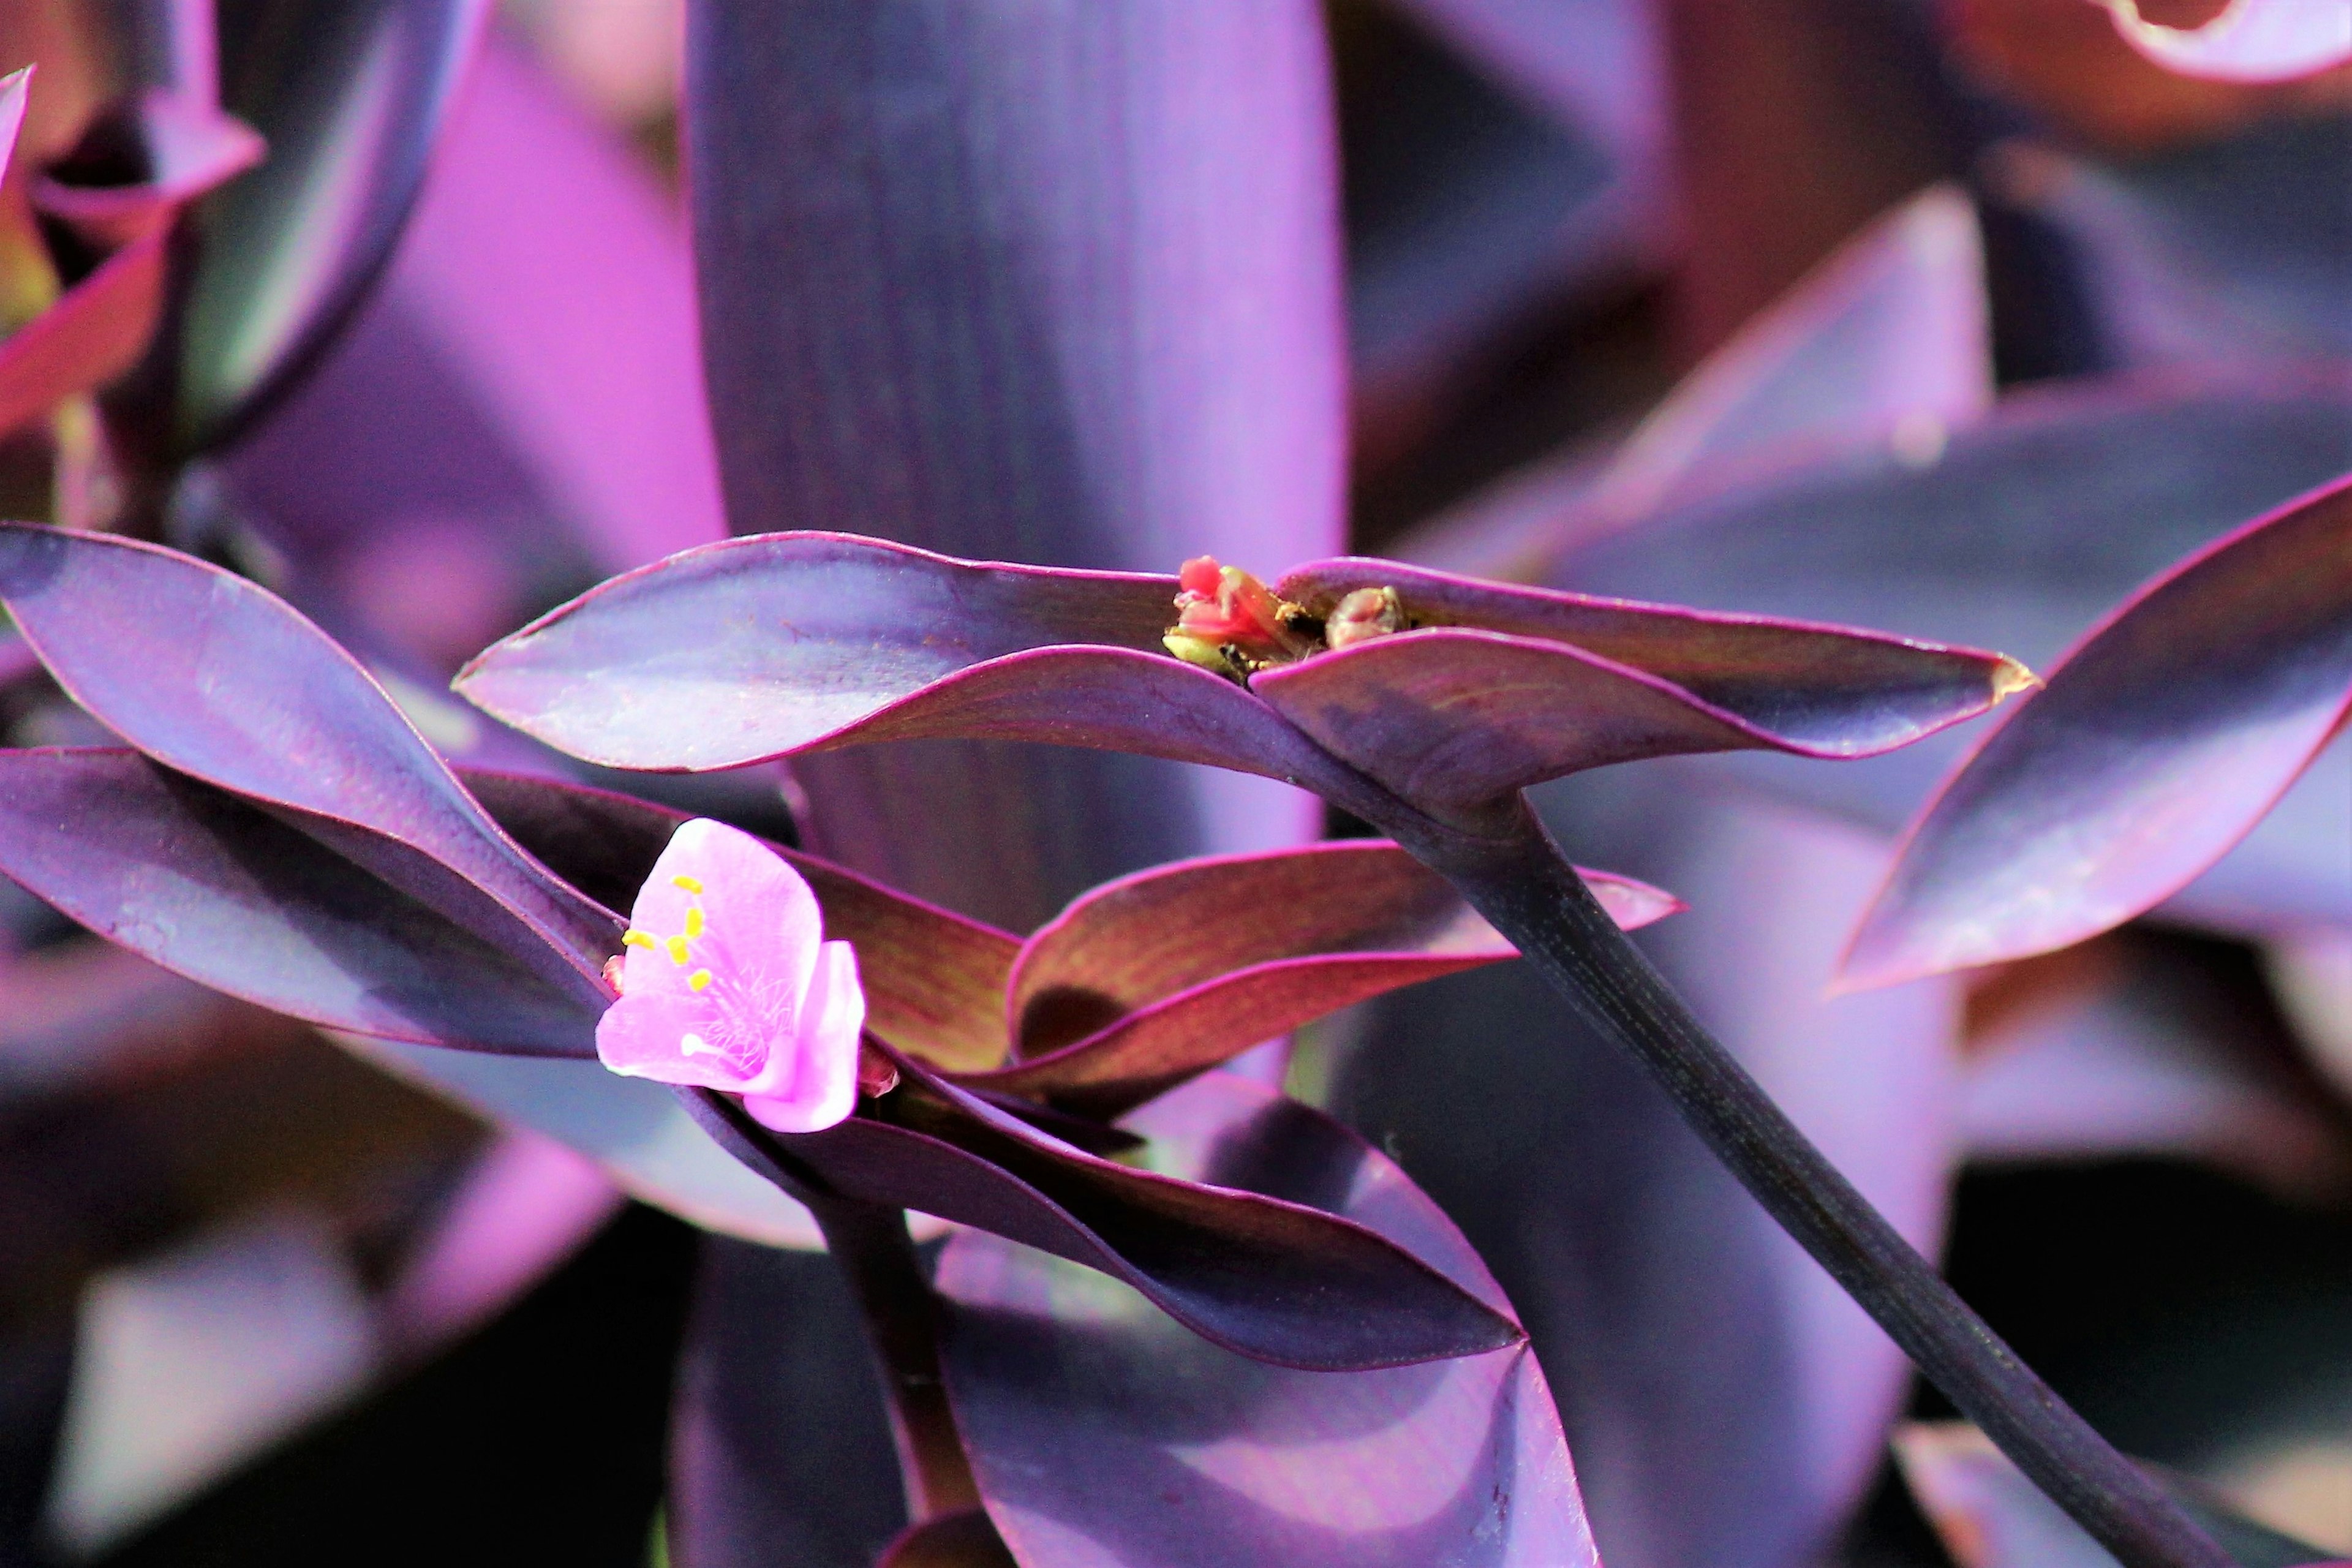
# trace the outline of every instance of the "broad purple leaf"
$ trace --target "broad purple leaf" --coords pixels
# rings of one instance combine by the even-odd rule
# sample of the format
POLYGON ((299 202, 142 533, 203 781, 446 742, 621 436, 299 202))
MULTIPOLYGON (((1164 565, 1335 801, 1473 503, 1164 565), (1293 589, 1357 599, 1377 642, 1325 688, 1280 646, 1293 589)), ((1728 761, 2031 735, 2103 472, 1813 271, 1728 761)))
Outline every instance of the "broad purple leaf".
POLYGON ((104 385, 131 367, 147 347, 162 310, 165 236, 159 233, 116 253, 64 292, 48 309, 0 343, 0 434, 6 434, 44 415, 63 398, 104 385))
MULTIPOLYGON (((84 925, 162 965, 212 987, 323 1026, 408 1040, 532 1055, 593 1058, 595 1022, 608 998, 480 894, 472 930, 324 847, 294 814, 273 813, 126 750, 0 751, 0 870, 84 925)), ((435 870, 415 849, 383 842, 374 859, 397 856, 435 870)))
POLYGON ((1332 752, 1412 800, 1468 806, 1569 772, 1652 755, 1754 748, 1819 757, 1858 757, 1893 749, 1979 713, 2032 679, 2020 665, 2000 656, 1906 641, 1879 634, 1486 584, 1383 562, 1339 561, 1305 566, 1283 577, 1278 592, 1315 610, 1361 586, 1392 586, 1418 627, 1256 675, 1251 689, 1332 752))
POLYGON ((166 357, 168 438, 182 453, 208 449, 231 437, 310 363, 342 326, 391 254, 488 8, 485 0, 270 0, 240 8, 221 41, 221 103, 268 140, 268 161, 198 209, 194 256, 184 279, 166 357))
POLYGON ((1477 575, 1532 580, 1565 551, 1637 523, 1643 517, 1833 451, 1891 443, 1914 455, 1934 449, 1951 430, 1977 421, 1991 404, 1991 353, 1981 247, 1973 205, 1957 190, 1941 184, 1910 199, 1844 245, 1701 363, 1614 451, 1597 457, 1575 448, 1510 475, 1398 541, 1394 553, 1424 565, 1477 575))
MULTIPOLYGON (((1556 580, 1562 587, 1809 619, 1901 627, 1907 634, 2003 649, 2038 667, 2054 659, 2137 584, 2240 523, 2352 469, 2352 366, 2326 364, 2250 378, 2240 374, 2116 377, 2013 395, 1979 426, 1957 433, 1938 460, 1921 468, 1890 453, 1858 453, 1677 512, 1571 556, 1556 580)), ((2352 782, 2352 746, 2338 742, 2239 848, 2166 907, 2168 913, 2242 931, 2296 922, 2352 923, 2352 858, 2340 804, 2352 782)), ((1895 833, 1964 750, 1964 737, 1948 733, 1882 757, 1835 768, 1800 767, 1770 755, 1725 757, 1709 769, 1895 833)))
POLYGON ((488 649, 458 676, 457 690, 497 717, 570 753, 613 766, 667 770, 728 766, 829 744, 982 734, 1140 751, 1186 760, 1267 770, 1307 748, 1232 684, 1167 657, 1160 637, 1174 616, 1175 578, 964 563, 884 542, 830 534, 775 534, 695 549, 610 581, 488 649))
MULTIPOLYGON (((947 1069, 975 1070, 996 1067, 1006 1055, 1003 997, 1020 943, 1011 935, 899 894, 814 856, 775 847, 815 889, 828 935, 851 942, 857 951, 868 1004, 867 1028, 904 1051, 947 1069)), ((468 791, 520 844, 573 887, 608 908, 625 907, 634 900, 671 835, 688 815, 618 794, 545 778, 468 767, 459 773, 468 791)))
MULTIPOLYGON (((1318 1017, 1402 986, 1517 955, 1444 882, 1391 844, 1354 840, 1292 852, 1210 859, 1139 874, 1087 894, 1025 943, 1005 996, 1018 1064, 963 1081, 971 1087, 1030 1097, 1092 1117, 1114 1117, 1185 1079, 1318 1017)), ((1668 894, 1622 879, 1588 872, 1588 881, 1630 929, 1680 907, 1668 894)))
MULTIPOLYGON (((1198 1563, 1363 1568, 1596 1563, 1569 1458, 1540 1370, 1520 1345, 1437 1363, 1334 1375, 1254 1364, 1182 1331, 1122 1286, 989 1236, 966 1232, 950 1240, 936 1278, 953 1306, 945 1343, 949 1391, 992 1520, 1028 1568, 1170 1568, 1198 1563)), ((1408 1247, 1500 1312, 1505 1299, 1458 1232, 1394 1165, 1319 1113, 1226 1075, 1213 1075, 1134 1117, 1159 1170, 1344 1213, 1408 1247)))
MULTIPOLYGON (((1160 572, 1199 552, 1296 559, 1332 550, 1342 535, 1346 476, 1339 207, 1324 21, 1311 0, 1231 7, 1139 0, 1042 8, 1002 0, 918 0, 894 8, 690 6, 684 116, 710 400, 734 531, 845 528, 970 558, 1160 572)), ((1022 930, 1105 878, 1191 852, 1265 847, 1313 834, 1313 802, 1276 784, 1142 760, 958 742, 809 759, 810 847, 910 891, 1022 930), (965 808, 997 825, 985 846, 959 830, 965 808)))
POLYGON ((2195 28, 2179 28, 2145 21, 2135 0, 2104 0, 2124 38, 2147 58, 2180 74, 2233 82, 2277 82, 2309 76, 2352 60, 2352 13, 2336 0, 2232 0, 2219 16, 2195 28))
POLYGON ((2263 117, 2234 133, 2126 160, 2105 160, 2083 152, 2016 145, 2005 154, 2004 198, 2054 232, 2078 285, 2094 353, 2101 367, 2300 365, 2318 357, 2352 355, 2352 314, 2341 307, 2352 289, 2352 192, 2331 176, 2345 165, 2352 132, 2341 115, 2263 117))
MULTIPOLYGON (((341 852, 365 859, 383 839, 416 852, 494 900, 572 963, 590 993, 601 994, 600 965, 618 940, 614 919, 524 856, 470 797, 367 673, 324 634, 267 591, 210 565, 160 547, 22 524, 0 522, 0 599, 63 689, 94 716, 162 763, 247 797, 310 814, 320 834, 346 823, 363 832, 336 842, 341 852)), ((415 853, 374 866, 415 896, 436 897, 415 881, 415 853)))
POLYGON ((1324 1372, 1401 1365, 1471 1355, 1517 1343, 1522 1335, 1509 1315, 1371 1229, 1298 1203, 1197 1184, 1089 1155, 957 1089, 902 1055, 902 1083, 852 1120, 814 1134, 764 1136, 735 1105, 702 1091, 682 1091, 682 1100, 711 1132, 778 1183, 921 1212, 1019 1241, 1125 1281, 1195 1334, 1253 1360, 1324 1372))
POLYGON ((1992 731, 1913 827, 1887 886, 1859 928, 1843 970, 1844 983, 1867 985, 2049 951, 2084 939, 2157 906, 2226 854, 2279 799, 2352 712, 2352 481, 2342 482, 2245 527, 2142 588, 2056 667, 2050 686, 1992 731))
MULTIPOLYGON (((696 342, 693 271, 679 214, 641 160, 520 48, 491 34, 465 78, 418 201, 383 276, 316 371, 219 459, 238 503, 291 552, 309 560, 410 562, 436 531, 483 555, 494 544, 512 552, 467 587, 544 571, 601 577, 725 535, 696 342)), ((432 599, 386 570, 364 574, 363 586, 432 599)))

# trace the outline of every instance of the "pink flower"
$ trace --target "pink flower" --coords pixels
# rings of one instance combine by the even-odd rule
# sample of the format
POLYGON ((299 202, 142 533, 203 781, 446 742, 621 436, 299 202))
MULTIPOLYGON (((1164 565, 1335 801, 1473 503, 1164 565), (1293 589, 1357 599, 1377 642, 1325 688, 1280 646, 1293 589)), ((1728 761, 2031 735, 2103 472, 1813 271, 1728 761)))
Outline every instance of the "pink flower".
POLYGON ((824 940, 817 899, 798 872, 753 837, 714 821, 695 818, 679 826, 634 902, 625 955, 607 969, 622 994, 597 1025, 598 1057, 614 1072, 740 1093, 751 1117, 780 1132, 811 1132, 842 1122, 854 1108, 866 1002, 850 943, 824 940))

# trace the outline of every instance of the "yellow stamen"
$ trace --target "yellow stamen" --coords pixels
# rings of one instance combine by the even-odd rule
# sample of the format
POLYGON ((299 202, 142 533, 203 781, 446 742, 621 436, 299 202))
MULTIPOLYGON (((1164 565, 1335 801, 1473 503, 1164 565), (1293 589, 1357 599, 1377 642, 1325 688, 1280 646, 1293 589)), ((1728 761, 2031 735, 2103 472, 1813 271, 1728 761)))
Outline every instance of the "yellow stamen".
POLYGON ((682 874, 674 876, 671 879, 674 886, 693 894, 701 894, 704 890, 704 886, 699 879, 691 876, 682 874))
POLYGON ((703 910, 698 906, 688 908, 685 921, 684 936, 689 940, 700 937, 705 930, 705 917, 703 910))
POLYGON ((699 993, 710 984, 713 978, 712 972, 707 968, 695 970, 688 977, 688 983, 691 991, 699 993))
POLYGON ((625 931, 622 939, 625 946, 636 947, 651 950, 656 949, 661 944, 652 934, 637 929, 632 928, 625 931))
POLYGON ((684 966, 689 960, 687 941, 683 936, 673 936, 666 940, 665 947, 675 964, 684 966))

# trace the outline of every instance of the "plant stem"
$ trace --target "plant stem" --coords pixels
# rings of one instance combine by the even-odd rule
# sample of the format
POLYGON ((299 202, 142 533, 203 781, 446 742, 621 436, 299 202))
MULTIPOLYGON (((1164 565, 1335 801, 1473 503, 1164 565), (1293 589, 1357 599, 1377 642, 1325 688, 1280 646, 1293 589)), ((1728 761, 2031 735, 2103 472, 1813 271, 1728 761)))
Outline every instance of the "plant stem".
POLYGON ((2233 1568, 2232 1561, 2144 1474, 2108 1445, 2017 1356, 1801 1132, 1694 1015, 1594 899, 1522 796, 1495 832, 1433 831, 1427 817, 1389 824, 1407 848, 1451 881, 1588 1020, 1643 1064, 1685 1119, 1762 1205, 1873 1317, 1923 1373, 2040 1487, 2127 1568, 2233 1568))
POLYGON ((910 1518, 915 1523, 980 1506, 980 1495, 949 1405, 940 1373, 938 1337, 940 1304, 924 1275, 901 1210, 850 1199, 809 1194, 805 1199, 857 1302, 880 1369, 910 1518))

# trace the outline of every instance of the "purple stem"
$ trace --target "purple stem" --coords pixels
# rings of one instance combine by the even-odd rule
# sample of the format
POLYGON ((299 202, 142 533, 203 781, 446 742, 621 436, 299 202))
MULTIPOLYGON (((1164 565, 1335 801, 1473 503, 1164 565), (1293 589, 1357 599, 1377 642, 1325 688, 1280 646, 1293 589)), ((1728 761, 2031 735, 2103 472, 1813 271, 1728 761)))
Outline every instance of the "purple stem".
POLYGON ((1685 1119, 1767 1210, 1864 1307, 1921 1371, 2044 1491, 2127 1568, 2235 1568, 2232 1561, 2145 1475, 2113 1448, 2011 1350, 1822 1154, 1695 1016, 1595 900, 1522 795, 1475 831, 1443 825, 1367 791, 1349 791, 1340 805, 1382 827, 1458 889, 1591 1024, 1632 1054, 1666 1092, 1685 1119))
POLYGON ((915 1522, 981 1506, 980 1495, 946 1396, 940 1369, 938 1337, 941 1309, 922 1269, 902 1210, 852 1199, 803 1194, 857 1302, 879 1367, 910 1519, 915 1522))

